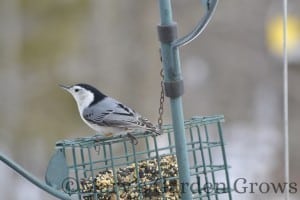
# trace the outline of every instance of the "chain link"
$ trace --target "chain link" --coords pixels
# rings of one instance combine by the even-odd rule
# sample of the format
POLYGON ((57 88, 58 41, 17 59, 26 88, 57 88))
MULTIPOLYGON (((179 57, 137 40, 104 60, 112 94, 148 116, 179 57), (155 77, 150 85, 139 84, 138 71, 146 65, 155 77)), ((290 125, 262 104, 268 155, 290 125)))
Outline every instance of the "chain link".
MULTIPOLYGON (((161 80, 161 89, 160 100, 160 104, 158 112, 159 115, 158 120, 158 126, 160 130, 161 130, 163 122, 163 119, 162 119, 164 111, 164 102, 165 98, 164 91, 164 78, 163 67, 160 72, 160 75, 162 79, 161 80)), ((162 61, 162 57, 160 57, 161 63, 162 61)))

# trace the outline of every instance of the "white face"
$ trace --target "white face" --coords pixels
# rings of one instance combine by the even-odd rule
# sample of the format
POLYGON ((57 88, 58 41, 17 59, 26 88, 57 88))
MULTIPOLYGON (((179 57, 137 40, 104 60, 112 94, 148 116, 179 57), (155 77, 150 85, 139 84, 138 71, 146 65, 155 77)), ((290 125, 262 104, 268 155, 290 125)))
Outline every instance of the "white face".
POLYGON ((66 90, 70 93, 71 93, 75 100, 78 106, 80 113, 82 113, 83 109, 90 105, 90 103, 94 100, 94 96, 92 92, 80 86, 75 85, 70 87, 61 86, 62 88, 66 90))

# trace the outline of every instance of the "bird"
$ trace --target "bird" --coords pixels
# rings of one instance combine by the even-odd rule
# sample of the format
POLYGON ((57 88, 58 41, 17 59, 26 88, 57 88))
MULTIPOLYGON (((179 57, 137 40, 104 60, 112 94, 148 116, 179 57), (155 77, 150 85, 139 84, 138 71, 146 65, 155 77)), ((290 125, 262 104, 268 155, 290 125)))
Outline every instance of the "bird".
POLYGON ((131 140, 137 144, 136 138, 132 135, 130 131, 139 130, 147 131, 151 132, 153 136, 160 135, 160 130, 155 127, 149 120, 139 114, 129 107, 115 99, 106 95, 97 89, 95 87, 85 83, 80 83, 69 86, 59 84, 59 86, 71 94, 75 100, 77 104, 78 110, 81 118, 87 125, 98 133, 102 136, 107 137, 115 136, 119 134, 121 136, 127 133, 127 135, 131 140))

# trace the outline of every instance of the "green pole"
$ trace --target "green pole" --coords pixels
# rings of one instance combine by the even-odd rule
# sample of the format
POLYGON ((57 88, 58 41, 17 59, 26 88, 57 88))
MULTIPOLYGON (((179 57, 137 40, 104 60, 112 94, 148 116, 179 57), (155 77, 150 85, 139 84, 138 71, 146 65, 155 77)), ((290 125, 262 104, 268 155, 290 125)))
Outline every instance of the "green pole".
POLYGON ((0 161, 2 161, 10 167, 15 171, 32 183, 41 189, 58 198, 64 200, 72 200, 72 198, 64 193, 49 186, 44 183, 43 183, 27 171, 19 165, 13 161, 6 157, 0 152, 0 161))
POLYGON ((158 30, 161 43, 161 51, 163 64, 164 74, 164 79, 166 96, 170 97, 170 102, 174 132, 176 151, 181 189, 181 199, 188 200, 192 199, 192 194, 190 189, 190 169, 185 136, 184 121, 182 102, 183 85, 181 71, 178 47, 172 47, 172 42, 175 40, 177 35, 176 24, 173 20, 172 13, 171 0, 159 0, 161 23, 158 27, 158 30))

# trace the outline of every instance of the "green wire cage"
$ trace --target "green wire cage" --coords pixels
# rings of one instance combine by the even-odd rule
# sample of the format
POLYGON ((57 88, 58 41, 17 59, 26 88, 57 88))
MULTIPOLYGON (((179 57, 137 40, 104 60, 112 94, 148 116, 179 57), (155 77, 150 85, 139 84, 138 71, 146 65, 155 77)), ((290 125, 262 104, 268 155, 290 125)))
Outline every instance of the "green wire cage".
MULTIPOLYGON (((221 124, 224 120, 223 116, 213 116, 209 117, 195 117, 185 122, 185 126, 187 142, 186 142, 190 164, 190 169, 191 183, 180 183, 178 175, 178 169, 174 139, 174 134, 172 126, 168 125, 163 126, 163 135, 154 137, 147 133, 135 133, 134 135, 137 139, 138 145, 133 144, 129 138, 116 137, 100 140, 95 137, 90 137, 71 140, 64 140, 57 142, 56 149, 65 159, 67 170, 65 177, 61 177, 62 190, 72 196, 78 196, 78 199, 90 200, 119 199, 124 200, 129 199, 182 199, 180 195, 188 190, 192 192, 193 199, 231 199, 231 194, 227 163, 225 153, 221 124)), ((52 179, 56 174, 51 174, 52 179)))

